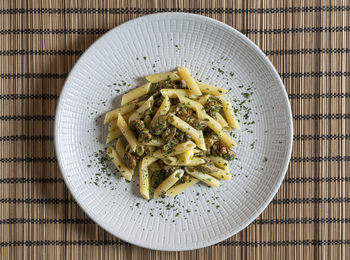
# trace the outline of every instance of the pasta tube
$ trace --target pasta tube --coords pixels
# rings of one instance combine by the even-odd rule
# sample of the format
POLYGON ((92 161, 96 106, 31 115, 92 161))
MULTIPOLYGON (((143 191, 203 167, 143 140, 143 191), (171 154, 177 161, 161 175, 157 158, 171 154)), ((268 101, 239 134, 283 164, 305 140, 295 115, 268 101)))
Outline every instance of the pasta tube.
POLYGON ((121 174, 126 180, 131 181, 133 172, 125 165, 123 161, 118 154, 113 146, 109 146, 107 150, 107 153, 114 164, 121 174))
POLYGON ((187 189, 195 184, 199 182, 199 180, 191 176, 189 176, 188 180, 185 181, 185 183, 183 183, 175 185, 171 188, 164 194, 167 196, 175 196, 187 189))
POLYGON ((123 95, 121 103, 122 106, 134 100, 135 100, 140 97, 147 94, 149 91, 151 86, 151 82, 150 84, 149 82, 141 86, 130 91, 123 95))
POLYGON ((228 161, 226 160, 221 157, 215 156, 209 156, 208 159, 213 162, 216 166, 224 170, 228 170, 228 161))
POLYGON ((169 81, 181 80, 177 72, 167 72, 163 73, 153 74, 146 76, 146 78, 147 80, 152 83, 156 83, 162 81, 168 80, 169 81))
POLYGON ((159 116, 167 114, 170 108, 170 101, 168 96, 165 96, 163 101, 153 118, 151 122, 151 127, 155 127, 155 126, 157 123, 159 116))
POLYGON ((161 150, 157 150, 157 151, 153 153, 153 156, 160 159, 163 158, 172 156, 177 155, 183 153, 188 150, 193 149, 197 146, 191 141, 186 141, 188 142, 181 143, 175 146, 176 147, 167 153, 161 150))
POLYGON ((122 136, 122 133, 120 129, 116 127, 117 128, 111 129, 109 130, 111 131, 109 131, 107 136, 106 143, 107 144, 116 139, 122 136))
POLYGON ((153 105, 153 96, 152 96, 147 100, 129 117, 128 122, 129 123, 133 121, 135 121, 141 118, 143 114, 144 114, 146 110, 151 109, 153 105))
POLYGON ((197 130, 187 123, 178 117, 173 114, 169 114, 168 119, 169 122, 174 126, 184 132, 190 135, 191 137, 196 143, 199 148, 203 150, 206 150, 205 142, 202 131, 197 130))
POLYGON ((230 128, 228 124, 221 114, 220 113, 216 113, 216 119, 222 127, 223 129, 227 131, 231 129, 230 128))
POLYGON ((223 110, 227 121, 230 126, 236 129, 240 129, 240 127, 238 121, 236 117, 233 109, 230 103, 225 99, 221 97, 219 98, 223 106, 223 110))
POLYGON ((155 189, 154 193, 154 197, 155 199, 159 197, 160 196, 165 195, 166 191, 170 189, 183 175, 184 173, 184 171, 180 169, 179 169, 175 171, 168 177, 155 189))
POLYGON ((145 156, 139 164, 139 168, 140 188, 140 192, 143 197, 147 200, 151 199, 150 198, 149 183, 149 175, 148 166, 157 160, 158 159, 151 156, 145 156))
POLYGON ((178 159, 183 161, 186 162, 187 162, 193 158, 194 154, 196 149, 192 149, 187 151, 186 151, 182 154, 178 155, 178 159))
POLYGON ((104 124, 108 123, 118 118, 118 114, 119 114, 123 115, 128 113, 134 110, 137 104, 137 102, 131 102, 121 107, 110 111, 106 113, 104 121, 104 124))
POLYGON ((120 114, 119 114, 117 123, 118 127, 121 131, 124 136, 128 142, 132 151, 135 152, 138 142, 136 138, 125 121, 122 115, 120 114))
POLYGON ((197 84, 201 92, 215 96, 221 96, 227 93, 228 91, 225 89, 210 85, 201 82, 197 82, 197 84))
POLYGON ((212 187, 217 187, 221 185, 219 181, 215 178, 208 174, 203 173, 198 171, 193 168, 189 167, 185 167, 186 173, 187 173, 193 177, 198 179, 203 182, 212 187))
POLYGON ((230 180, 232 176, 231 175, 230 173, 220 169, 218 169, 214 172, 209 174, 212 176, 218 179, 226 180, 230 180))
POLYGON ((122 142, 121 143, 121 139, 118 139, 116 145, 116 150, 120 157, 123 158, 125 153, 125 148, 122 142))
POLYGON ((175 157, 167 157, 162 159, 162 160, 166 165, 173 166, 197 166, 205 163, 206 162, 205 160, 201 158, 195 157, 190 160, 186 162, 175 157))
POLYGON ((197 83, 192 76, 187 68, 183 67, 178 67, 178 73, 183 80, 185 81, 190 93, 194 95, 200 95, 202 94, 199 88, 197 83))

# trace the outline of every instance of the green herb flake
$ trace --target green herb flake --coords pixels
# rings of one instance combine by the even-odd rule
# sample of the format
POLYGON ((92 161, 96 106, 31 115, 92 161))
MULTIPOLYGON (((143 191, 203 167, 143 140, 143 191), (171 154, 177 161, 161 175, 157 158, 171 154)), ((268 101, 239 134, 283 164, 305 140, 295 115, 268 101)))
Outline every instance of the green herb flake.
POLYGON ((268 161, 268 158, 266 157, 265 156, 263 161, 266 162, 268 161))
POLYGON ((256 139, 254 142, 250 144, 251 149, 254 149, 256 143, 256 139))
POLYGON ((246 93, 241 93, 244 98, 249 98, 250 94, 251 93, 244 92, 246 93))

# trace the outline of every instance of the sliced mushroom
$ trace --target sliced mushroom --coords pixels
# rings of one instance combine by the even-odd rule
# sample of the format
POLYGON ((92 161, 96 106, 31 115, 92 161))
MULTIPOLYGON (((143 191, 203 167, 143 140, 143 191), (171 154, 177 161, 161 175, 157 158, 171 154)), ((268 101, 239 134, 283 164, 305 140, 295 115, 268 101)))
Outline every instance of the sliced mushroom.
POLYGON ((214 155, 219 156, 229 161, 233 160, 234 159, 236 155, 233 150, 232 150, 224 143, 220 140, 218 140, 212 145, 211 150, 211 154, 214 155))
POLYGON ((127 167, 131 169, 135 169, 137 163, 137 159, 135 155, 131 154, 130 152, 126 152, 124 155, 123 160, 127 167))
POLYGON ((163 137, 164 142, 168 143, 169 142, 175 137, 177 130, 175 127, 171 126, 165 130, 162 134, 162 139, 163 137))

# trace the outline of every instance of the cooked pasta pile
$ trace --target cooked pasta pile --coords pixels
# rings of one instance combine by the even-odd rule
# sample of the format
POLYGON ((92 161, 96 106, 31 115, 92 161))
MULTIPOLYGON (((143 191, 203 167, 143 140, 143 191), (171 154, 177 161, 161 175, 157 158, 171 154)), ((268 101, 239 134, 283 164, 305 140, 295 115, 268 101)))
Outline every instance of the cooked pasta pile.
POLYGON ((115 145, 110 145, 107 150, 109 157, 125 179, 130 181, 138 167, 140 182, 140 193, 147 200, 151 199, 150 189, 152 185, 156 183, 153 195, 155 199, 161 196, 175 196, 200 181, 212 187, 220 186, 219 180, 228 180, 232 177, 228 171, 228 161, 233 160, 235 155, 232 149, 237 143, 225 132, 233 128, 240 129, 231 104, 223 97, 227 90, 214 86, 195 81, 186 67, 180 67, 175 71, 146 76, 147 83, 123 95, 120 107, 108 112, 105 117, 105 124, 109 123, 109 129, 106 144, 118 139, 115 145))

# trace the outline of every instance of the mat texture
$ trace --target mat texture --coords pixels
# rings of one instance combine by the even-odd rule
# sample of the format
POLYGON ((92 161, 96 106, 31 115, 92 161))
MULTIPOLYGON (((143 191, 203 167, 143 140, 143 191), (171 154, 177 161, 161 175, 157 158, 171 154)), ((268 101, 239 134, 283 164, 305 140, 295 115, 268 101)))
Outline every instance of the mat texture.
POLYGON ((6 1, 0 1, 0 222, 0 259, 202 259, 350 259, 350 48, 350 5, 349 1, 228 1, 203 0, 199 1, 159 1, 96 0, 82 1, 6 1), (99 37, 110 29, 126 21, 142 15, 164 11, 183 11, 209 16, 236 28, 246 35, 262 49, 278 70, 289 94, 294 120, 294 145, 290 165, 285 179, 279 191, 267 209, 250 225, 240 233, 225 241, 214 246, 194 251, 172 253, 152 251, 136 247, 114 238, 91 221, 73 200, 64 183, 55 158, 53 135, 54 115, 59 95, 67 75, 81 54, 99 37))

